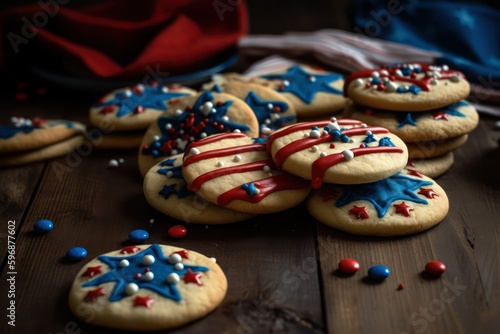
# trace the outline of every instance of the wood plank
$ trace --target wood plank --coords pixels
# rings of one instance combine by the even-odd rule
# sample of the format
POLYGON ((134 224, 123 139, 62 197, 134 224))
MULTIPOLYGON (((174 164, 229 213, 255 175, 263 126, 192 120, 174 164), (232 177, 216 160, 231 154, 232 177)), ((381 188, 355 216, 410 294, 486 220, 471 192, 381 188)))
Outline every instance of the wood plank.
POLYGON ((480 128, 471 135, 468 143, 457 152, 455 166, 437 181, 446 190, 450 200, 450 212, 443 222, 433 229, 416 235, 400 238, 377 238, 354 236, 329 228, 318 223, 318 237, 327 329, 332 333, 356 332, 385 333, 442 333, 446 332, 461 333, 491 333, 500 328, 500 305, 498 300, 500 281, 499 223, 498 218, 500 213, 498 171, 500 156, 497 143, 492 139, 491 123, 481 122, 480 128), (347 257, 357 258, 363 268, 352 277, 341 276, 335 271, 338 261, 347 257), (367 268, 376 264, 383 264, 391 268, 392 274, 384 283, 375 284, 366 278, 367 268), (426 262, 435 259, 443 261, 447 266, 447 271, 440 279, 430 279, 422 274, 426 262), (400 283, 406 284, 402 291, 396 290, 400 283))
MULTIPOLYGON (((168 227, 179 222, 161 215, 148 206, 142 194, 142 181, 138 172, 135 152, 115 154, 95 151, 75 168, 65 168, 54 164, 65 164, 64 157, 50 164, 26 220, 31 221, 40 216, 51 216, 56 228, 45 236, 32 236, 27 225, 23 226, 19 239, 18 248, 19 259, 16 286, 19 293, 16 298, 18 312, 15 333, 48 332, 54 333, 65 332, 65 326, 75 326, 83 332, 106 333, 111 331, 90 326, 75 319, 70 313, 66 304, 68 291, 74 276, 85 262, 73 264, 64 260, 65 250, 78 245, 88 248, 88 260, 100 254, 123 247, 130 231, 137 228, 145 228, 151 232, 150 242, 171 244, 192 249, 216 258, 228 276, 229 290, 223 305, 208 317, 180 329, 181 333, 256 333, 264 331, 317 333, 322 331, 323 324, 315 248, 314 231, 303 206, 286 213, 260 217, 241 224, 218 226, 189 225, 189 235, 181 240, 171 240, 167 234, 168 227), (125 158, 125 163, 115 170, 106 167, 110 158, 125 158), (154 225, 148 222, 154 218, 154 225)), ((13 328, 4 324, 2 333, 14 333, 13 328)), ((1 298, 0 307, 5 310, 7 298, 1 298)), ((6 280, 1 280, 0 289, 6 291, 6 280)))

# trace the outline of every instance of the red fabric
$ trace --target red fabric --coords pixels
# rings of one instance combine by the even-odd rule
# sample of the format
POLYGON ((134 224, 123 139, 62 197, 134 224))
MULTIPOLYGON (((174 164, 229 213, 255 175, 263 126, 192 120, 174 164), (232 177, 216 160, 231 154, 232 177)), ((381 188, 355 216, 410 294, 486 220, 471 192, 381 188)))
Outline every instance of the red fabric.
MULTIPOLYGON (((84 69, 95 76, 105 78, 120 78, 144 75, 145 69, 149 66, 154 70, 158 65, 162 72, 178 72, 187 71, 222 52, 236 45, 238 39, 247 32, 246 6, 242 0, 218 12, 212 0, 152 0, 148 1, 126 0, 110 0, 75 10, 60 5, 56 14, 48 20, 48 24, 38 28, 38 33, 26 43, 26 50, 21 43, 20 53, 30 50, 27 59, 41 55, 70 62, 71 67, 84 69)), ((13 8, 7 11, 0 20, 3 26, 3 33, 0 27, 0 35, 5 39, 2 44, 6 48, 11 47, 6 33, 13 32, 22 36, 21 30, 25 23, 21 20, 24 16, 32 23, 34 15, 43 9, 37 4, 13 8)), ((0 65, 6 65, 5 50, 0 50, 0 65)))

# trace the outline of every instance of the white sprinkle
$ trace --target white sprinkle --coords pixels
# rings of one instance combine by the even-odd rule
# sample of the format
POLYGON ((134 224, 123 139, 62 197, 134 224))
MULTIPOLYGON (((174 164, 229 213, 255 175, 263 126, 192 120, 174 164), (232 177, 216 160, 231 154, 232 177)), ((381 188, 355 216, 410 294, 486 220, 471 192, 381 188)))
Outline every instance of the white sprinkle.
POLYGON ((367 127, 367 124, 363 123, 359 126, 362 127, 367 127))
POLYGON ((271 129, 267 127, 263 126, 262 125, 261 132, 261 133, 265 135, 269 135, 271 133, 271 129))
POLYGON ((351 137, 349 139, 349 143, 354 143, 357 141, 351 137))
POLYGON ((212 108, 211 111, 211 113, 215 114, 217 111, 215 108, 212 108))
POLYGON ((304 133, 303 137, 305 138, 309 137, 309 133, 304 133))
POLYGON ((442 65, 442 70, 446 71, 450 70, 449 69, 448 65, 442 65))
POLYGON ((175 112, 176 115, 178 116, 182 115, 183 111, 181 109, 177 109, 175 112))
POLYGON ((219 161, 217 164, 217 167, 223 167, 224 166, 224 162, 223 161, 219 161))
POLYGON ((226 116, 222 116, 221 119, 224 121, 229 121, 229 117, 225 115, 226 116))
POLYGON ((414 66, 410 64, 409 63, 408 67, 410 70, 414 70, 414 66))
POLYGON ((171 152, 172 155, 174 155, 178 154, 178 151, 176 149, 172 149, 171 152))
POLYGON ((330 121, 334 123, 337 122, 337 118, 336 117, 332 117, 331 116, 330 121))
POLYGON ((174 264, 182 262, 182 258, 179 254, 175 253, 170 255, 168 260, 170 264, 174 264))
POLYGON ((270 116, 273 121, 280 119, 280 115, 277 113, 272 113, 270 116))
POLYGON ((380 73, 376 71, 374 72, 372 72, 371 77, 375 78, 376 77, 380 77, 380 73))
POLYGON ((179 283, 180 279, 179 275, 176 273, 170 273, 167 277, 167 282, 170 284, 175 284, 179 283))
POLYGON ((165 128, 166 130, 170 130, 172 128, 172 124, 171 123, 167 123, 166 125, 165 123, 165 128))
POLYGON ((118 161, 121 165, 122 164, 124 163, 124 159, 123 158, 119 158, 118 161))
POLYGON ((379 87, 377 85, 373 85, 371 86, 370 87, 371 90, 375 90, 379 87))
POLYGON ((340 128, 337 122, 331 122, 327 124, 328 129, 331 130, 335 130, 333 129, 340 130, 340 128))
POLYGON ((206 116, 210 113, 212 112, 213 107, 213 103, 209 101, 208 101, 199 107, 201 113, 206 116))
POLYGON ((272 119, 266 119, 264 123, 267 125, 270 125, 272 123, 271 120, 272 119))
POLYGON ((122 259, 119 263, 119 267, 128 267, 129 265, 129 261, 125 259, 122 259))
POLYGON ((267 109, 270 110, 272 110, 274 106, 273 105, 272 103, 268 103, 267 105, 267 109))
POLYGON ((382 80, 383 83, 386 84, 390 81, 388 77, 383 77, 382 80))
POLYGON ((200 138, 203 138, 207 137, 207 134, 204 132, 203 131, 200 135, 200 138))
POLYGON ((179 132, 179 134, 183 135, 184 134, 184 130, 182 129, 180 129, 179 132))
POLYGON ((142 264, 147 266, 151 265, 155 263, 155 259, 153 255, 148 255, 150 254, 146 255, 142 258, 142 264))
POLYGON ((169 91, 168 87, 164 86, 162 88, 162 92, 165 93, 167 93, 169 91))
POLYGON ((314 76, 310 76, 309 79, 311 82, 316 82, 316 77, 314 76))
POLYGON ((168 178, 174 177, 172 176, 174 175, 172 171, 168 171, 166 175, 168 178))
POLYGON ((200 153, 199 149, 198 149, 194 147, 192 149, 191 147, 190 154, 196 155, 200 153))
POLYGON ((395 72, 395 75, 398 76, 403 76, 403 74, 401 70, 397 69, 395 72))
POLYGON ((191 142, 195 141, 195 139, 192 135, 189 139, 191 142))
POLYGON ((150 271, 148 272, 147 272, 143 275, 143 279, 146 281, 152 281, 154 278, 154 273, 150 271))
POLYGON ((312 138, 319 138, 321 134, 320 133, 318 130, 311 130, 309 136, 312 138))
POLYGON ((382 70, 381 69, 380 74, 384 76, 388 76, 389 74, 387 70, 382 70))
POLYGON ((350 150, 344 150, 342 153, 345 158, 346 161, 349 161, 353 159, 354 157, 354 153, 350 150))
POLYGON ((269 172, 268 175, 270 177, 274 176, 273 175, 272 172, 269 172))
POLYGON ((175 270, 180 270, 184 269, 184 267, 183 263, 176 263, 174 266, 175 270))
POLYGON ((155 223, 155 220, 154 219, 150 219, 149 223, 151 224, 155 223))
POLYGON ((132 95, 132 91, 129 89, 128 89, 124 91, 125 96, 127 97, 131 97, 132 95))
POLYGON ((323 131, 323 135, 328 135, 328 131, 326 129, 324 130, 323 131))
POLYGON ((385 85, 386 87, 386 91, 389 92, 396 92, 398 87, 399 87, 399 85, 392 81, 390 82, 389 82, 385 85))
POLYGON ((111 167, 117 167, 119 166, 119 162, 117 160, 113 159, 109 161, 108 166, 111 167))
POLYGON ((328 155, 327 154, 326 152, 321 152, 320 155, 320 157, 324 157, 328 155))
POLYGON ((241 160, 241 156, 239 155, 235 155, 235 157, 233 159, 234 162, 240 162, 241 160))
POLYGON ((310 150, 314 153, 318 151, 318 146, 314 145, 315 146, 312 146, 310 150))
POLYGON ((271 171, 269 170, 271 170, 269 166, 267 166, 267 165, 263 167, 263 171, 267 173, 271 171))
POLYGON ((212 257, 209 259, 212 260, 214 262, 216 262, 216 258, 212 257))
POLYGON ((145 87, 143 84, 137 84, 136 86, 136 90, 137 89, 141 91, 144 91, 145 87))
POLYGON ((135 283, 129 283, 128 285, 127 283, 125 290, 126 294, 131 295, 132 295, 138 292, 139 288, 137 284, 135 283))
POLYGON ((353 85, 354 88, 362 86, 364 82, 361 78, 357 78, 359 79, 354 80, 353 85))
POLYGON ((437 80, 433 78, 433 79, 430 80, 430 84, 433 85, 437 85, 437 80))
POLYGON ((371 131, 367 131, 366 130, 365 135, 368 136, 372 135, 372 132, 371 131))
POLYGON ((12 117, 11 118, 11 123, 17 123, 18 122, 18 118, 14 116, 12 117))
POLYGON ((453 76, 452 74, 451 81, 456 83, 460 81, 460 76, 458 74, 454 74, 453 76))
POLYGON ((232 132, 237 133, 241 133, 241 130, 237 129, 236 129, 232 132))
POLYGON ((160 136, 157 135, 152 138, 156 141, 159 141, 160 140, 160 136))
POLYGON ((291 83, 287 80, 284 80, 283 83, 284 86, 289 86, 290 84, 291 83))
POLYGON ((495 127, 498 129, 500 129, 500 121, 498 121, 495 123, 495 127))

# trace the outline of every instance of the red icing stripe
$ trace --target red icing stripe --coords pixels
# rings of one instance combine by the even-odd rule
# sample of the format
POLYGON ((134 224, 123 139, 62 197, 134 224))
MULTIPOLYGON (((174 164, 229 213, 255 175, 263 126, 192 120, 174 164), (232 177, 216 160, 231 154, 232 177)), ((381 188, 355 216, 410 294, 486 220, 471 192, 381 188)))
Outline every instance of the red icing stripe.
POLYGON ((240 185, 220 195, 217 201, 218 205, 223 206, 227 205, 233 200, 242 200, 253 203, 257 203, 275 191, 285 190, 302 189, 308 187, 309 183, 305 180, 299 178, 289 174, 280 174, 253 182, 253 183, 261 192, 251 197, 240 185))
POLYGON ((226 156, 243 153, 255 151, 265 151, 265 144, 248 144, 250 145, 245 145, 226 148, 212 150, 204 152, 198 153, 200 154, 190 156, 184 161, 183 166, 184 168, 192 163, 207 159, 226 156))
MULTIPOLYGON (((313 188, 316 189, 320 188, 323 182, 323 178, 325 173, 327 169, 334 166, 343 161, 345 161, 345 157, 341 152, 336 154, 328 155, 324 157, 319 158, 313 162, 312 167, 312 181, 311 183, 313 188)), ((354 153, 354 157, 368 154, 381 153, 403 153, 402 149, 398 147, 382 146, 376 147, 355 148, 350 150, 354 153)))
POLYGON ((386 128, 380 127, 365 127, 363 128, 357 128, 349 129, 342 131, 343 136, 344 135, 350 136, 361 135, 365 135, 367 131, 371 131, 374 134, 385 133, 389 133, 389 132, 386 128))
POLYGON ((229 132, 227 133, 217 134, 209 136, 203 139, 193 142, 189 145, 185 151, 184 156, 185 157, 189 152, 192 147, 197 147, 209 144, 220 140, 236 138, 247 137, 246 135, 238 132, 229 132))
POLYGON ((237 173, 241 173, 262 170, 264 166, 274 167, 272 160, 261 160, 263 161, 258 161, 225 168, 219 168, 219 169, 204 173, 197 177, 195 179, 189 186, 188 184, 188 189, 192 191, 198 191, 205 182, 209 181, 222 176, 237 173))

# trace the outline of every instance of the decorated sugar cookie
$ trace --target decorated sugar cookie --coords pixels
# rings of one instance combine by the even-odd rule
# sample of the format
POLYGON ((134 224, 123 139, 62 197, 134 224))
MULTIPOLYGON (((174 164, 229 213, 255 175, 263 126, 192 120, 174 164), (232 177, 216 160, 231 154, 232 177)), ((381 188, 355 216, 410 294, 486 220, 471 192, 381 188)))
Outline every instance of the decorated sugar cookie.
POLYGON ((166 86, 157 83, 153 83, 148 85, 140 84, 130 87, 118 89, 104 96, 90 108, 89 114, 91 123, 95 126, 100 126, 105 122, 113 125, 115 131, 125 131, 147 129, 151 123, 155 121, 161 114, 169 109, 172 104, 182 97, 192 95, 196 93, 194 90, 175 84, 166 86))
POLYGON ((252 110, 255 114, 259 123, 260 129, 260 137, 266 137, 271 133, 280 128, 296 122, 296 115, 294 107, 290 103, 282 94, 277 93, 271 89, 257 84, 243 83, 234 81, 221 85, 214 86, 214 89, 237 97, 244 101, 252 110))
POLYGON ((421 173, 431 178, 436 178, 444 173, 451 168, 454 162, 454 156, 452 151, 443 155, 431 158, 418 158, 414 159, 410 158, 405 169, 410 172, 411 171, 416 171, 421 173))
POLYGON ((359 120, 368 124, 376 126, 383 126, 406 142, 413 142, 434 140, 450 138, 471 132, 477 126, 479 119, 478 114, 474 107, 467 102, 463 100, 454 104, 433 110, 424 112, 395 112, 379 110, 359 105, 352 104, 346 109, 345 116, 350 118, 359 120))
POLYGON ((440 156, 453 151, 457 149, 466 143, 469 135, 465 134, 460 136, 443 140, 429 141, 418 142, 406 143, 408 149, 408 153, 409 157, 414 159, 419 158, 430 158, 440 156))
POLYGON ((408 155, 405 143, 386 129, 379 127, 369 127, 360 121, 347 119, 337 120, 333 118, 329 121, 307 122, 295 124, 274 132, 267 141, 267 149, 277 167, 310 181, 314 189, 320 188, 323 182, 332 183, 351 184, 372 182, 383 179, 400 171, 407 163, 408 155))
POLYGON ((239 73, 233 72, 224 73, 218 74, 213 75, 211 81, 202 85, 202 90, 213 90, 216 85, 221 86, 225 84, 230 82, 247 83, 261 85, 259 86, 271 87, 272 83, 268 80, 262 78, 254 77, 249 77, 239 73))
POLYGON ((405 235, 427 230, 442 221, 448 212, 449 206, 447 195, 444 191, 434 180, 417 173, 409 174, 406 170, 385 179, 372 183, 352 185, 327 185, 313 192, 307 201, 307 207, 310 214, 322 223, 346 232, 363 235, 392 236, 405 235))
POLYGON ((380 109, 400 111, 425 111, 439 108, 454 104, 469 96, 470 86, 461 72, 449 69, 447 65, 439 66, 420 64, 403 64, 401 65, 385 66, 381 68, 356 72, 347 77, 344 86, 344 94, 358 104, 380 109))
POLYGON ((346 101, 342 93, 344 83, 344 79, 343 75, 304 65, 295 65, 283 72, 277 73, 273 73, 260 77, 272 82, 272 87, 278 92, 284 95, 291 102, 295 109, 299 118, 306 118, 318 116, 329 116, 334 113, 343 109, 346 101))
POLYGON ((222 224, 242 221, 253 217, 253 215, 224 208, 213 204, 202 198, 198 195, 188 189, 185 181, 182 175, 182 155, 180 154, 166 159, 153 167, 149 170, 144 179, 144 192, 146 199, 151 206, 160 211, 176 219, 189 223, 216 224, 222 224))
POLYGON ((221 303, 227 291, 227 280, 220 267, 212 260, 196 252, 171 246, 154 244, 150 245, 131 246, 99 256, 84 266, 76 276, 69 295, 69 306, 74 315, 84 321, 97 325, 115 329, 140 331, 163 330, 177 327, 207 315, 221 303))
POLYGON ((185 154, 182 172, 190 190, 197 192, 200 196, 217 205, 234 210, 256 214, 273 213, 293 207, 302 201, 310 192, 309 182, 277 169, 266 149, 264 139, 251 138, 239 133, 232 132, 209 137, 191 144, 185 154))
POLYGON ((186 97, 180 100, 170 108, 155 122, 150 126, 143 139, 139 154, 139 167, 142 175, 146 174, 147 170, 155 164, 170 156, 182 153, 190 143, 214 134, 229 132, 237 130, 246 135, 253 137, 257 137, 259 133, 259 125, 256 117, 248 105, 241 100, 229 94, 210 92, 203 92, 194 96, 186 97))

